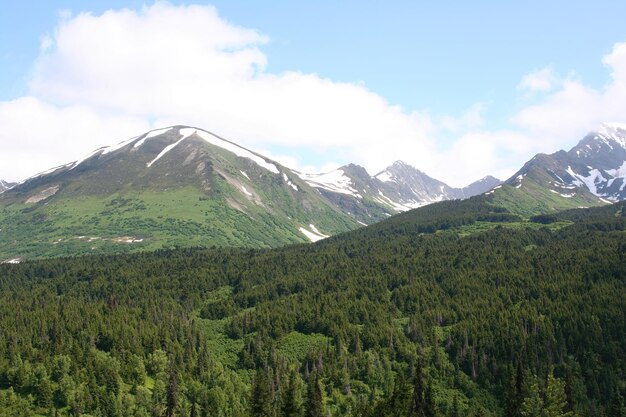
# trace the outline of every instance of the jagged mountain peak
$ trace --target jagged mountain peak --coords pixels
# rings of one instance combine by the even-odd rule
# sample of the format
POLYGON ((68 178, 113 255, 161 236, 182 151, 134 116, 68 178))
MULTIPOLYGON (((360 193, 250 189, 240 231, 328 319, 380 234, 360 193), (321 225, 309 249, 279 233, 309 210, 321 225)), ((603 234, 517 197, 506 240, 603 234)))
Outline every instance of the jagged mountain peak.
POLYGON ((474 182, 473 184, 488 182, 499 182, 500 180, 493 176, 489 175, 486 176, 474 182))
POLYGON ((603 154, 608 157, 616 152, 611 152, 615 147, 626 151, 626 125, 615 123, 602 123, 598 129, 590 132, 581 139, 578 144, 569 151, 570 154, 575 154, 577 158, 586 158, 596 154, 603 154))
POLYGON ((498 186, 502 184, 502 181, 490 175, 488 175, 462 188, 463 198, 468 198, 472 196, 482 194, 489 191, 498 186))
POLYGON ((587 134, 578 143, 567 152, 562 150, 549 155, 545 154, 538 154, 525 164, 507 183, 523 190, 529 186, 535 189, 534 193, 541 189, 551 192, 557 198, 576 200, 582 205, 597 204, 602 201, 607 202, 619 201, 626 198, 626 125, 615 123, 602 123, 598 129, 587 134))
POLYGON ((398 160, 388 167, 388 169, 395 168, 408 168, 416 170, 418 169, 416 168, 410 164, 405 162, 401 160, 398 160))
POLYGON ((626 125, 618 123, 602 123, 600 127, 597 131, 598 135, 606 139, 611 140, 619 144, 621 147, 626 148, 626 125))
POLYGON ((386 168, 375 175, 374 174, 374 178, 384 182, 398 182, 396 181, 405 182, 407 179, 407 177, 426 177, 431 178, 418 169, 411 165, 401 160, 398 160, 386 168))
POLYGON ((360 179, 362 181, 368 181, 372 178, 365 168, 359 165, 352 163, 350 163, 339 168, 347 175, 351 177, 360 179))

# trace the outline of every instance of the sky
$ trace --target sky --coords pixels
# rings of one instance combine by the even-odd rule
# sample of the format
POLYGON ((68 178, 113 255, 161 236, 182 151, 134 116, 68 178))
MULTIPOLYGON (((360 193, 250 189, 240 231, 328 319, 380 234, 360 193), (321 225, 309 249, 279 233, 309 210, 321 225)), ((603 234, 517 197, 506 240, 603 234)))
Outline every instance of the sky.
POLYGON ((82 0, 0 1, 0 179, 19 181, 44 170, 78 159, 98 147, 110 145, 160 127, 182 124, 203 128, 296 169, 307 172, 324 172, 348 163, 358 163, 374 175, 398 159, 409 163, 422 171, 453 186, 462 186, 490 174, 506 180, 536 153, 568 149, 603 122, 626 122, 626 2, 599 0, 595 2, 543 1, 508 2, 475 0, 471 2, 445 1, 257 1, 171 2, 82 0))

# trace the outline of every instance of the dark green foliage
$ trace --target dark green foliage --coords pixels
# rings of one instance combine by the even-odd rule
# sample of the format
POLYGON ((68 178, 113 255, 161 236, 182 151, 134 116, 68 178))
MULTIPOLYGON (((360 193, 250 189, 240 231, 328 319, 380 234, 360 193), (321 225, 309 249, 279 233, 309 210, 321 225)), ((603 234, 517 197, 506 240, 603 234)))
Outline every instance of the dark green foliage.
POLYGON ((259 369, 256 374, 252 382, 251 404, 250 408, 251 412, 251 417, 270 417, 272 414, 272 403, 270 381, 267 375, 266 371, 259 369))
POLYGON ((317 371, 309 376, 307 383, 307 394, 305 403, 304 407, 305 411, 305 417, 324 417, 323 403, 323 399, 319 381, 319 375, 317 371))
POLYGON ((174 415, 178 402, 179 392, 177 371, 175 367, 172 365, 169 371, 168 383, 167 387, 166 396, 166 401, 167 405, 166 412, 166 417, 171 417, 174 415))
POLYGON ((526 388, 524 371, 522 367, 521 360, 517 365, 514 375, 512 375, 509 387, 507 402, 506 417, 519 417, 521 414, 521 410, 522 404, 526 395, 526 388))
POLYGON ((422 416, 464 415, 511 416, 531 415, 549 399, 554 415, 621 415, 626 365, 626 236, 621 206, 562 214, 575 223, 556 231, 539 228, 499 228, 461 238, 455 233, 420 233, 421 228, 445 228, 445 222, 460 224, 503 214, 477 198, 454 214, 454 204, 440 206, 440 210, 410 212, 384 224, 310 245, 291 246, 278 250, 210 249, 180 249, 130 255, 82 257, 34 261, 16 265, 0 265, 0 409, 7 415, 50 414, 50 409, 61 415, 203 416, 323 416, 404 417, 410 412, 422 416))
POLYGON ((422 367, 419 361, 415 368, 415 373, 413 377, 414 380, 413 385, 413 392, 412 399, 409 411, 408 416, 413 417, 426 417, 425 408, 426 410, 425 398, 424 391, 425 393, 422 371, 422 367))
POLYGON ((284 395, 283 402, 281 409, 282 415, 284 417, 296 417, 300 416, 302 411, 301 406, 299 402, 297 388, 297 381, 298 375, 294 372, 290 372, 289 379, 284 395))
POLYGON ((616 390, 611 401, 607 415, 607 417, 624 417, 626 414, 624 408, 624 402, 619 390, 616 390))

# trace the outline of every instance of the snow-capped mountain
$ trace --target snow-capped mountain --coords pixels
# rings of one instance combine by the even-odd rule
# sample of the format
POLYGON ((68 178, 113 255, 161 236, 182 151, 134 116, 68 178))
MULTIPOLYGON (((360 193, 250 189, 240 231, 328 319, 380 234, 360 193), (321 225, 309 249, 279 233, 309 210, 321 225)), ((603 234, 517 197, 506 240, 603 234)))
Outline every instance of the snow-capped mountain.
POLYGON ((390 188, 394 189, 400 200, 407 202, 407 206, 411 207, 416 204, 421 205, 428 203, 446 200, 468 198, 488 191, 503 182, 492 176, 488 176, 476 181, 465 187, 461 188, 457 188, 451 187, 444 183, 431 177, 408 164, 401 161, 397 161, 392 165, 374 176, 382 181, 390 188))
POLYGON ((362 166, 350 164, 333 171, 322 174, 299 174, 309 185, 316 188, 329 200, 362 223, 370 224, 394 214, 440 201, 467 198, 488 191, 502 182, 492 177, 486 177, 463 188, 453 188, 442 182, 431 177, 402 161, 397 162, 372 177, 362 166))
POLYGON ((567 199, 577 198, 592 202, 600 199, 606 202, 614 202, 626 199, 626 125, 603 123, 598 130, 589 133, 575 146, 567 152, 560 151, 550 155, 539 154, 525 164, 523 168, 512 177, 507 183, 521 189, 528 186, 530 182, 537 184, 562 198, 567 199))
POLYGON ((13 250, 11 256, 28 256, 21 250, 20 241, 30 241, 30 250, 40 254, 75 253, 119 251, 123 248, 153 248, 175 246, 211 245, 265 247, 312 241, 359 227, 355 220, 338 209, 287 167, 204 130, 184 125, 155 130, 112 146, 100 148, 77 160, 35 175, 2 194, 0 198, 0 250, 13 250), (10 207, 25 206, 27 210, 12 212, 10 207))
POLYGON ((119 252, 121 248, 155 248, 173 246, 213 245, 267 247, 317 240, 378 221, 397 213, 442 200, 468 197, 491 188, 496 180, 488 178, 462 189, 453 188, 400 161, 374 176, 358 165, 350 164, 325 174, 302 174, 203 129, 184 126, 154 130, 111 146, 99 148, 77 160, 42 172, 5 191, 0 197, 0 252, 15 257, 29 257, 21 242, 29 242, 27 250, 37 254, 55 255, 65 253, 119 252), (25 210, 12 210, 27 205, 25 210))
POLYGON ((3 180, 0 180, 0 193, 1 193, 9 189, 15 185, 15 183, 8 182, 3 180))

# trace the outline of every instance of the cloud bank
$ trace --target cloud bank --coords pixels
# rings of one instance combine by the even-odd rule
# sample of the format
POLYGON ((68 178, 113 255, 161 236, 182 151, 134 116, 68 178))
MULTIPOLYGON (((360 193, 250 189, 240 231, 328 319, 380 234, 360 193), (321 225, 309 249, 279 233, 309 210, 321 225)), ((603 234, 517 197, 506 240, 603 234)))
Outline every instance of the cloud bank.
POLYGON ((33 67, 28 96, 0 103, 0 144, 0 178, 18 180, 56 165, 77 159, 93 149, 129 138, 152 128, 175 124, 187 124, 202 127, 256 150, 265 150, 293 168, 321 169, 328 161, 339 163, 356 162, 374 173, 400 158, 429 174, 458 187, 488 174, 508 176, 534 153, 572 146, 580 136, 603 120, 626 120, 626 53, 626 43, 617 45, 603 60, 612 78, 605 88, 598 92, 573 79, 561 79, 549 68, 523 77, 519 89, 525 96, 532 92, 533 100, 511 116, 510 128, 497 131, 490 130, 482 115, 485 106, 478 103, 459 116, 433 115, 396 106, 359 83, 339 82, 313 74, 294 71, 275 74, 266 71, 268 58, 261 49, 271 40, 260 32, 228 22, 211 6, 173 6, 163 2, 137 10, 111 10, 97 16, 87 13, 63 16, 52 34, 42 38, 41 53, 33 67))

